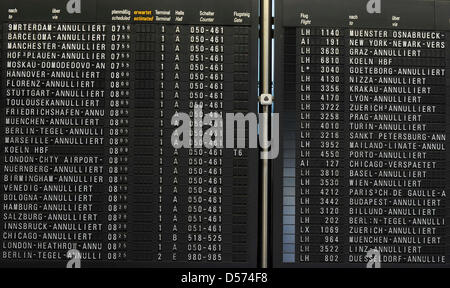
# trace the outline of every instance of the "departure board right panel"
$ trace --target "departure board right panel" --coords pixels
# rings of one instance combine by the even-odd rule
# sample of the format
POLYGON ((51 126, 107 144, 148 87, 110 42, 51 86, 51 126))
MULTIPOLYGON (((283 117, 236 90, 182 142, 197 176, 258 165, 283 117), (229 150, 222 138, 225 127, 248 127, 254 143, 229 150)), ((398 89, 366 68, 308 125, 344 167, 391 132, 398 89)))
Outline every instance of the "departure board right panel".
POLYGON ((276 112, 280 113, 281 125, 281 153, 275 163, 274 188, 274 267, 428 267, 447 266, 448 244, 448 175, 448 148, 447 138, 449 118, 448 89, 450 1, 409 1, 396 0, 382 1, 285 0, 276 2, 276 77, 275 82, 276 112))

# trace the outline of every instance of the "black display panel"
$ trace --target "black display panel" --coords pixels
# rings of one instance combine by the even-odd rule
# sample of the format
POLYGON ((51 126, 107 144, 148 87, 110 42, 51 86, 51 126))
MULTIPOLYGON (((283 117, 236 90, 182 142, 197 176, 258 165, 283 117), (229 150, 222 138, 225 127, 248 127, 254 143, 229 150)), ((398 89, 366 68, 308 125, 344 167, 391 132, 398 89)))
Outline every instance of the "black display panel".
POLYGON ((273 253, 275 267, 375 267, 379 263, 381 267, 435 267, 448 266, 448 194, 449 180, 448 174, 449 78, 450 1, 383 0, 379 1, 351 0, 276 0, 275 23, 275 111, 280 114, 280 155, 274 164, 274 190, 273 253), (376 263, 371 260, 377 255, 376 263))
POLYGON ((0 124, 1 138, 1 248, 0 265, 4 267, 66 267, 68 250, 78 249, 82 256, 82 267, 231 267, 256 267, 257 231, 258 156, 256 150, 207 148, 175 149, 171 144, 171 135, 175 128, 170 121, 175 113, 193 113, 195 104, 203 105, 203 113, 240 113, 257 112, 258 16, 257 1, 220 1, 198 0, 191 1, 115 0, 46 1, 2 0, 0 4, 1 86, 0 124))

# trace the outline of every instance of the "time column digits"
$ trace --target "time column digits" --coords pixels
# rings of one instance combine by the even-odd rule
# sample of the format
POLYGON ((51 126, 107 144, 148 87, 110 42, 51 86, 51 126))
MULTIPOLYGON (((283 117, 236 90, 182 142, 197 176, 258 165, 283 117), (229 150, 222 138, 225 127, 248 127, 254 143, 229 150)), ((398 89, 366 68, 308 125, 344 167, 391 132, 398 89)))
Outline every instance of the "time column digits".
POLYGON ((127 256, 127 223, 128 193, 129 171, 128 166, 130 162, 129 156, 130 94, 130 73, 131 65, 130 61, 131 55, 131 24, 115 24, 110 27, 111 31, 110 38, 110 87, 109 100, 107 107, 109 111, 107 155, 108 159, 107 165, 108 165, 107 177, 108 181, 107 206, 107 260, 125 260, 127 256))

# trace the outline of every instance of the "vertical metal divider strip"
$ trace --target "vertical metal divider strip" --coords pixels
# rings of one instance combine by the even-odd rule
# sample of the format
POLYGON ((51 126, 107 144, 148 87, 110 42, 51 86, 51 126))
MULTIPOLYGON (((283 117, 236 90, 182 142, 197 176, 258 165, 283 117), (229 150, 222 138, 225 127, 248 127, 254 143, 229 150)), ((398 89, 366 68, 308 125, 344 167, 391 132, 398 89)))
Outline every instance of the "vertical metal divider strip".
MULTIPOLYGON (((272 55, 271 51, 272 35, 272 0, 260 0, 260 7, 261 11, 260 20, 260 78, 261 84, 260 95, 260 104, 263 116, 260 121, 260 132, 262 136, 262 152, 267 156, 269 149, 267 144, 269 133, 269 125, 271 109, 271 87, 272 89, 271 77, 272 73, 271 68, 272 55), (268 95, 270 99, 270 105, 265 99, 268 95)), ((268 268, 269 264, 269 234, 270 216, 271 209, 269 209, 270 197, 269 184, 269 160, 266 156, 262 160, 260 200, 261 218, 260 223, 261 235, 260 250, 261 268, 268 268)))

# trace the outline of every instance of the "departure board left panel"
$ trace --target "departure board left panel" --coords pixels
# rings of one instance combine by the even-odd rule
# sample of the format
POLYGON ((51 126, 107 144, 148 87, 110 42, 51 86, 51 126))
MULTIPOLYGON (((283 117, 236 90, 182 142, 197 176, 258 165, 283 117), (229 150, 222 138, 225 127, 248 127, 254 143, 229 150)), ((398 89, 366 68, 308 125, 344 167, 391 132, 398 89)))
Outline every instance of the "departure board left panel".
POLYGON ((257 112, 257 1, 249 1, 190 1, 126 1, 43 1, 37 6, 29 1, 4 1, 0 4, 1 34, 1 139, 3 146, 1 158, 1 267, 28 267, 39 266, 64 267, 76 264, 68 259, 67 254, 81 255, 81 267, 242 267, 256 267, 257 227, 258 155, 255 149, 231 149, 205 145, 180 148, 172 144, 173 133, 178 123, 171 118, 186 112, 192 120, 192 128, 220 122, 203 123, 198 117, 208 115, 214 120, 231 113, 257 112))

